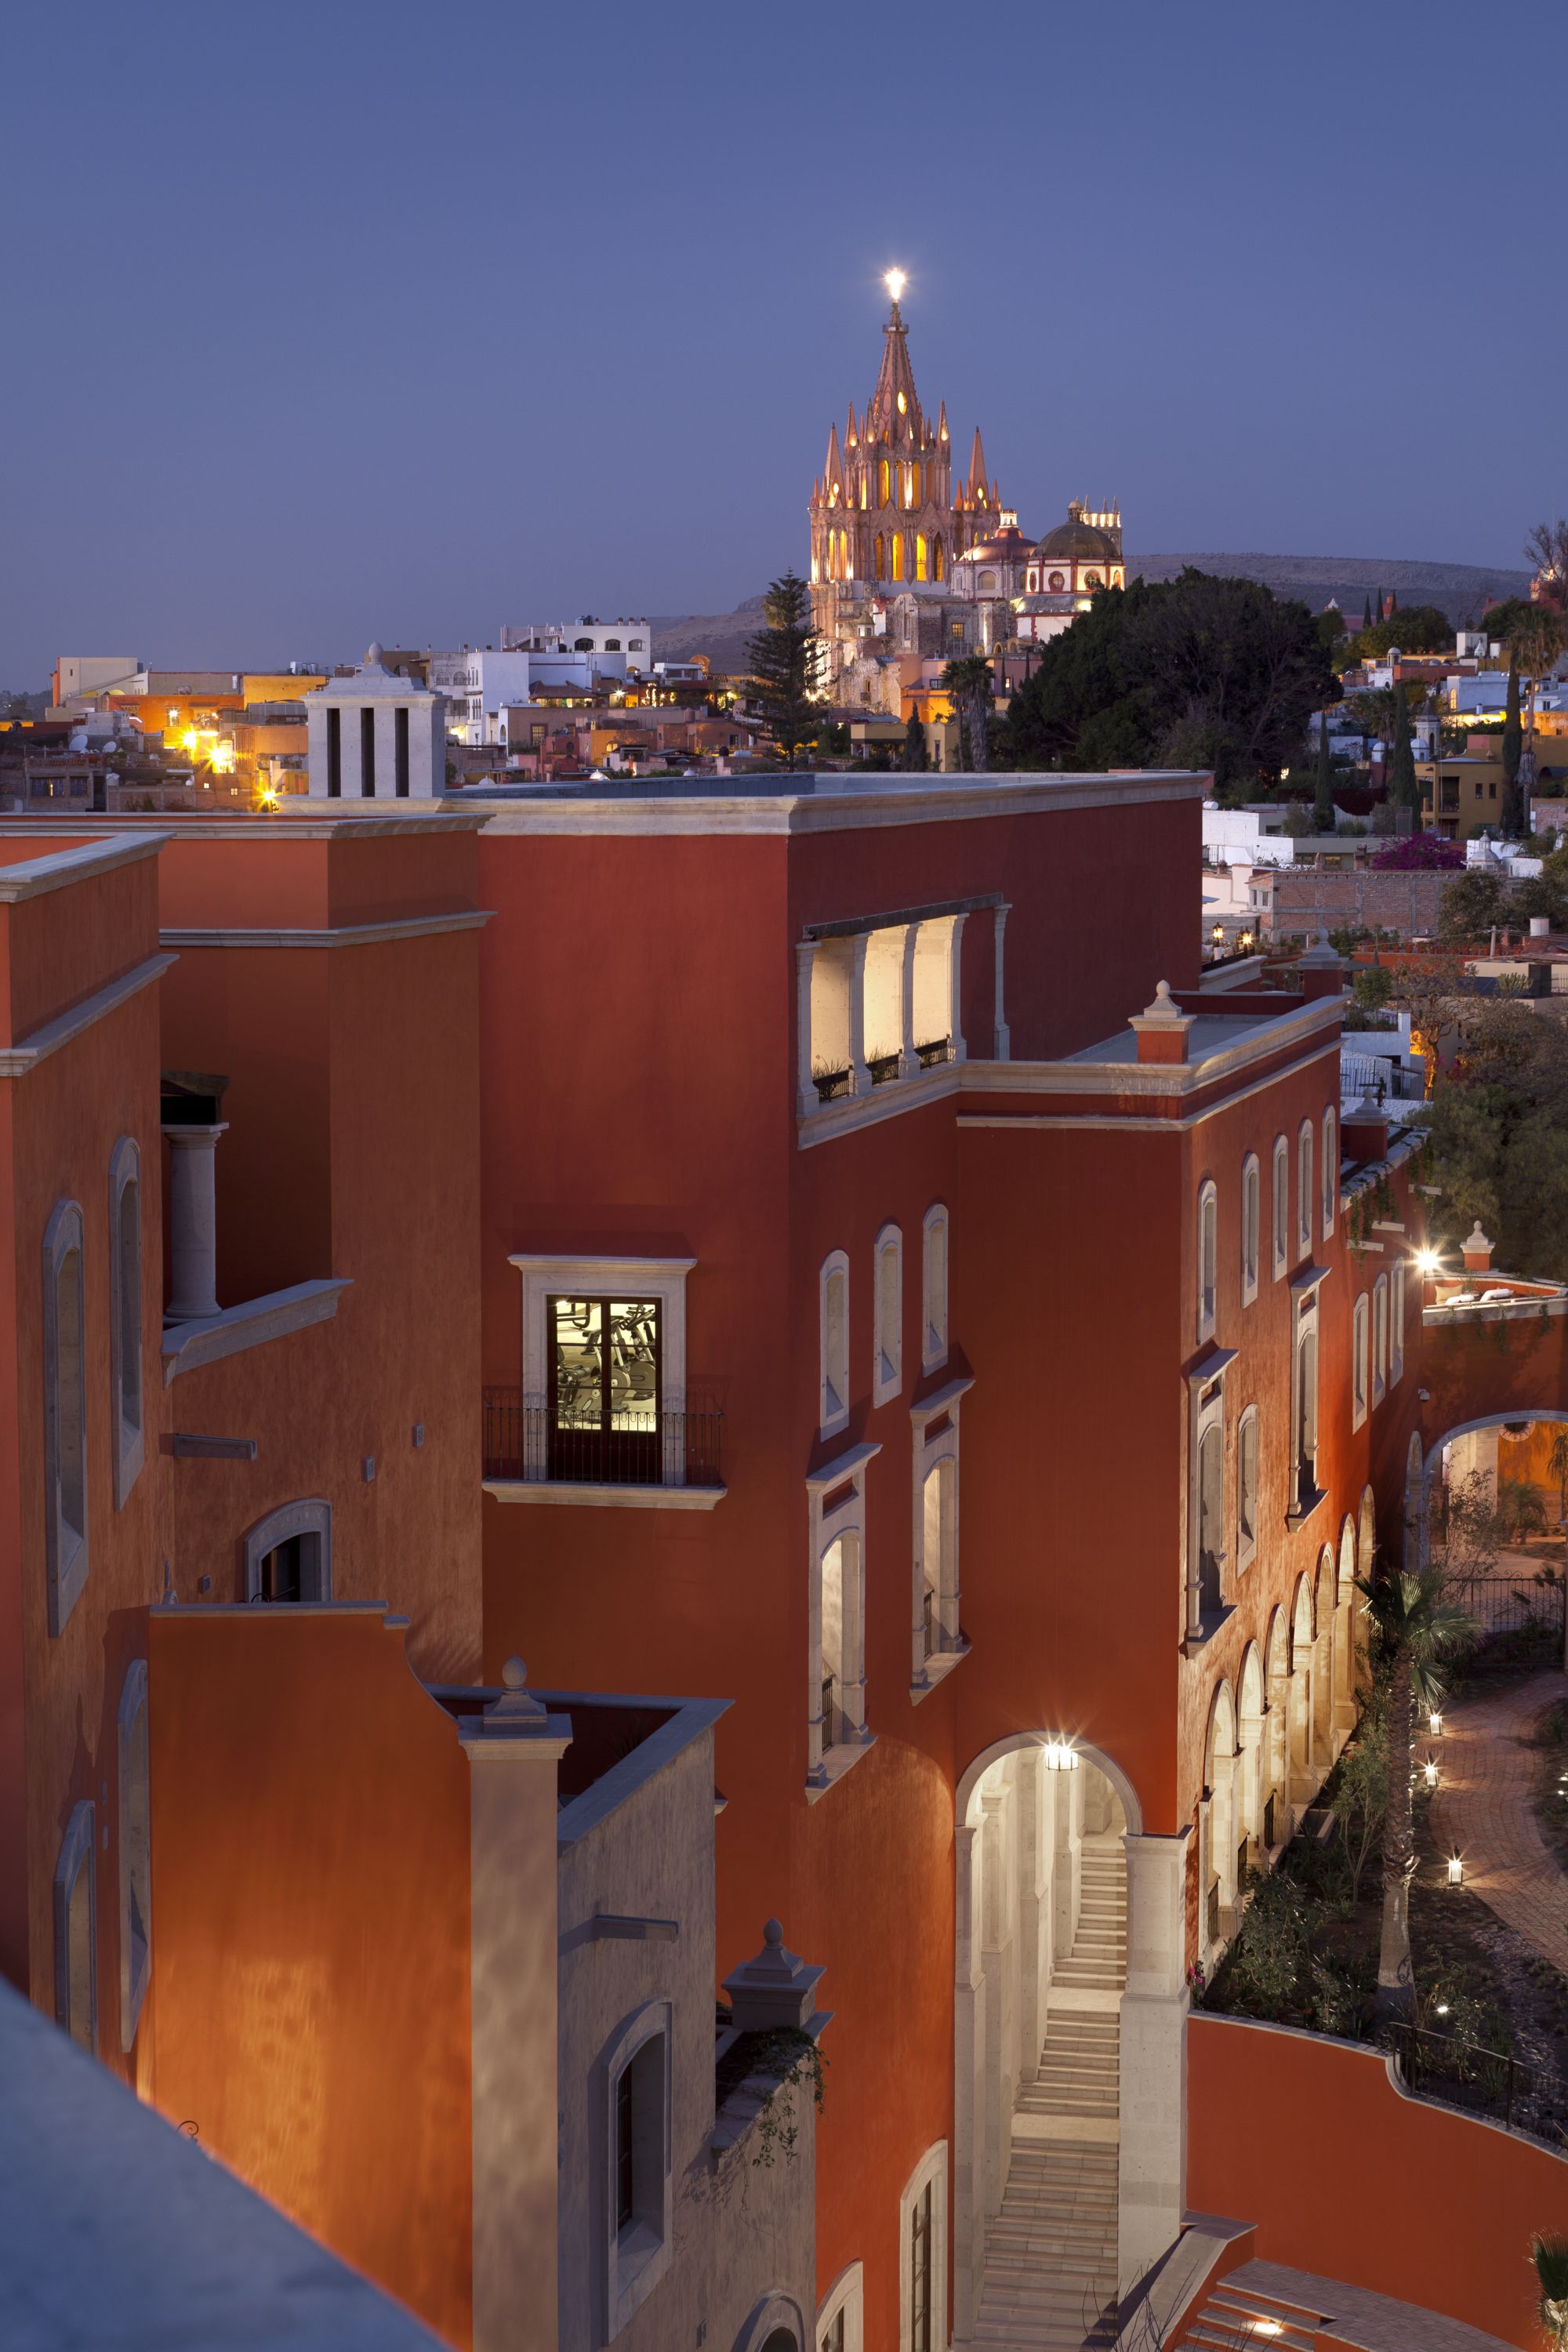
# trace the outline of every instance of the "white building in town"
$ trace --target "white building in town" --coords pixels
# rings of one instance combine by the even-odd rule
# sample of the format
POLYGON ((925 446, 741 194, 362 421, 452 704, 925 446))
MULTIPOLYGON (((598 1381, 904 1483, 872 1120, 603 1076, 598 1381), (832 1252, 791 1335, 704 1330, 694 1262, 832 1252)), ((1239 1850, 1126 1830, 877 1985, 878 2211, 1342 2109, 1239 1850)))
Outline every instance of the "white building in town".
POLYGON ((652 630, 647 616, 602 621, 590 614, 572 623, 516 625, 501 628, 501 646, 504 650, 520 649, 540 654, 585 654, 592 657, 595 677, 625 677, 632 674, 652 674, 652 630))
POLYGON ((442 694, 385 669, 379 643, 371 644, 364 662, 346 677, 334 677, 302 697, 307 715, 309 797, 315 799, 431 799, 446 790, 445 698, 442 694))

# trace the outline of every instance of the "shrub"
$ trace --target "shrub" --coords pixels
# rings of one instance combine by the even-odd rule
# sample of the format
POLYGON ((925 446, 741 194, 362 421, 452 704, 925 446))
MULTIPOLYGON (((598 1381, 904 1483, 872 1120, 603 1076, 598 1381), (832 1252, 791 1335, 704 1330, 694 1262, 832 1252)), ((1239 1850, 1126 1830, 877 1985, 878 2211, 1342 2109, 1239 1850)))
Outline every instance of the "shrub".
POLYGON ((1413 871, 1428 870, 1462 870, 1467 863, 1463 844, 1449 841, 1436 833, 1422 830, 1395 839, 1372 855, 1370 865, 1380 870, 1413 871))

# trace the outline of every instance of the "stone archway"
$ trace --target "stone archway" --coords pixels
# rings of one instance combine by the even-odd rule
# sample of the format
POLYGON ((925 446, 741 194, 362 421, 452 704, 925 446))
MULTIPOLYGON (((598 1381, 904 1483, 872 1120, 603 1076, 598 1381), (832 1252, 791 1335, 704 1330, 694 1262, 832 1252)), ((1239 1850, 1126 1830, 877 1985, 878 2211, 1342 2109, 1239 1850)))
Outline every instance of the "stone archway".
POLYGON ((1183 2193, 1182 2033, 1187 2002, 1184 1964, 1185 1839, 1144 1835, 1138 1791, 1113 1759, 1091 1748, 1030 1732, 1000 1742, 974 1759, 956 1794, 955 2084, 952 2258, 954 2346, 967 2345, 996 2316, 986 2299, 988 2238, 1028 2206, 1026 2234, 1048 2242, 1053 2179, 1068 2155, 1103 2227, 1081 2280, 1064 2255, 1038 2258, 1053 2289, 1112 2299, 1180 2234, 1183 2193), (1122 2137, 1121 2116, 1129 2090, 1152 2119, 1133 2139, 1122 2137))

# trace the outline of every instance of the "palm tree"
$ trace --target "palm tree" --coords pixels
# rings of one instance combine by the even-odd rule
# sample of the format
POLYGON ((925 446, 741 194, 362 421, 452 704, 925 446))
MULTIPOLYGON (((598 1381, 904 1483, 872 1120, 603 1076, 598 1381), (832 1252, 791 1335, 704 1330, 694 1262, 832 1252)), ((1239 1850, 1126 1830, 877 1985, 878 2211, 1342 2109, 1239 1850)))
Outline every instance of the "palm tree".
POLYGON ((984 656, 971 655, 950 660, 942 674, 942 684, 953 701, 969 750, 968 766, 982 772, 988 769, 987 727, 995 694, 991 664, 984 656))
POLYGON ((1430 1710, 1439 1705, 1445 1689, 1441 1666, 1480 1627, 1471 1612, 1445 1598, 1445 1569, 1429 1563, 1415 1571, 1403 1570, 1357 1580, 1388 1671, 1388 1811, 1384 1837, 1384 1899, 1377 1991, 1378 2009, 1386 2015, 1407 2013, 1412 2000, 1413 1978, 1408 1920, 1408 1893, 1415 1864, 1412 1801, 1414 1709, 1430 1710))
POLYGON ((1568 1427, 1560 1427, 1553 1437, 1549 1458, 1549 1471, 1558 1479, 1560 1500, 1560 1518, 1568 1521, 1568 1427))
POLYGON ((1537 2232, 1531 2238, 1531 2252, 1539 2287, 1538 2313, 1542 2327, 1558 2352, 1568 2352, 1568 2237, 1557 2232, 1537 2232))

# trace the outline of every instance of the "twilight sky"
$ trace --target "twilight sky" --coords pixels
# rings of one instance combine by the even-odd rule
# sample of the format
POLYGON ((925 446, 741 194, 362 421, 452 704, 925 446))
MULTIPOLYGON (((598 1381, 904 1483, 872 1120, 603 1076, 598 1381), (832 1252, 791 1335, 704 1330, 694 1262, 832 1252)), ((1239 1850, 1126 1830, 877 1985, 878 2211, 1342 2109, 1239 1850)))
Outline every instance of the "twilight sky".
POLYGON ((1035 532, 1059 519, 1070 495, 1121 498, 1130 549, 1360 554, 1517 565, 1528 525, 1568 509, 1567 320, 1552 230, 1551 113, 1568 66, 1563 0, 1519 0, 1500 17, 1447 0, 1334 11, 1252 0, 1033 0, 1008 9, 668 0, 664 8, 350 0, 79 0, 69 10, 34 4, 9 18, 1 249, 9 325, 0 393, 0 686, 38 686, 62 650, 223 667, 357 656, 367 643, 496 642, 502 621, 728 608, 805 552, 805 501, 833 419, 874 383, 887 266, 910 272, 904 308, 922 401, 946 397, 957 452, 981 422, 990 468, 1035 532))

